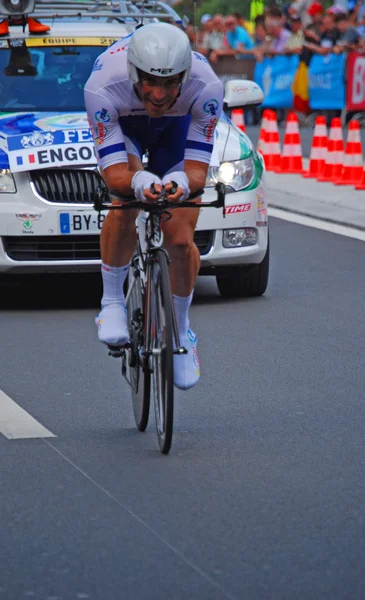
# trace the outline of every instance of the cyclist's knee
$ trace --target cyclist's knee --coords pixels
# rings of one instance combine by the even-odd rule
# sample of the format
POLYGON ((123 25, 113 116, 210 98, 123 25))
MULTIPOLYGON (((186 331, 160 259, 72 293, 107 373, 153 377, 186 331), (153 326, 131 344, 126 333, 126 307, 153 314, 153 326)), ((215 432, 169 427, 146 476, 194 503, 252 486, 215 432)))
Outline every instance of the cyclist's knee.
POLYGON ((192 247, 194 247, 193 236, 190 232, 177 232, 176 236, 169 237, 167 240, 165 237, 165 245, 169 248, 170 252, 177 254, 186 254, 190 252, 192 247))
POLYGON ((111 210, 108 214, 108 218, 113 227, 120 230, 135 231, 135 221, 137 216, 137 212, 133 210, 127 211, 115 210, 111 210))

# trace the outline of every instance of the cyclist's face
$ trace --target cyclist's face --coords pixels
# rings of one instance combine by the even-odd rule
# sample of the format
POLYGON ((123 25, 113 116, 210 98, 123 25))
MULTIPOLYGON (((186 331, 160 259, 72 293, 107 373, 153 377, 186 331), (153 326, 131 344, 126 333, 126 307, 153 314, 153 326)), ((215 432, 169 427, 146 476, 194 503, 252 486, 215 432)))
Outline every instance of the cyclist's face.
POLYGON ((139 93, 148 115, 155 118, 163 116, 166 111, 173 105, 177 98, 180 90, 180 76, 178 75, 167 77, 158 77, 147 74, 142 74, 138 87, 139 93))

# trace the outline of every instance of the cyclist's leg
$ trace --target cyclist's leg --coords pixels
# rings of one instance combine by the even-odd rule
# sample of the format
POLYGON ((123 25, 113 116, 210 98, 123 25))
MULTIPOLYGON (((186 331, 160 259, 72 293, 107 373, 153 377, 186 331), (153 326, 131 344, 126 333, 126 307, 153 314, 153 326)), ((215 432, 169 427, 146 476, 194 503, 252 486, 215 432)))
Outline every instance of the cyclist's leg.
MULTIPOLYGON (((100 239, 102 267, 103 295, 101 301, 101 311, 95 321, 98 328, 98 339, 105 344, 120 346, 125 344, 129 338, 123 285, 128 274, 130 261, 136 244, 135 220, 137 216, 137 211, 109 211, 102 228, 100 239)), ((131 169, 136 170, 143 168, 140 158, 132 154, 128 154, 129 165, 131 169)), ((118 204, 118 201, 113 201, 113 204, 118 204)))
MULTIPOLYGON (((198 382, 200 375, 200 366, 197 354, 197 338, 190 328, 189 311, 196 279, 200 268, 200 254, 194 242, 194 233, 199 214, 199 209, 181 209, 171 211, 172 215, 171 219, 163 223, 164 245, 171 259, 170 272, 170 278, 181 344, 187 348, 188 354, 174 357, 174 381, 177 388, 187 389, 193 386, 198 382)), ((173 119, 169 127, 165 129, 157 144, 150 148, 149 169, 160 176, 166 173, 184 169, 184 159, 186 135, 190 120, 191 119, 173 119)))
POLYGON ((170 278, 181 345, 189 351, 187 355, 175 356, 174 361, 174 382, 176 387, 186 390, 192 387, 200 380, 200 364, 197 352, 197 335, 190 329, 189 311, 196 279, 199 271, 200 263, 200 254, 193 240, 194 232, 199 214, 199 209, 186 209, 182 208, 172 212, 172 218, 163 224, 164 238, 164 244, 171 258, 170 273, 170 278))

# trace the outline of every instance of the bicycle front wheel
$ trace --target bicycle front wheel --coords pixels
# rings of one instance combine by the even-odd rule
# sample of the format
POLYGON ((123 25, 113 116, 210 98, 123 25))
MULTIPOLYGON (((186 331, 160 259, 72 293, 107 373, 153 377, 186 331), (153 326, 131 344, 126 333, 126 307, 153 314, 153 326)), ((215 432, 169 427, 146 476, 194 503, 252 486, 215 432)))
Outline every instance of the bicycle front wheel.
POLYGON ((144 296, 142 292, 142 287, 138 270, 134 270, 133 261, 132 262, 128 277, 128 288, 133 285, 127 305, 128 323, 128 327, 130 335, 130 347, 127 353, 132 397, 132 401, 134 416, 138 431, 145 431, 148 423, 150 404, 150 373, 147 365, 144 365, 141 352, 144 348, 145 313, 144 312, 144 296))
POLYGON ((150 310, 151 344, 152 387, 154 400, 157 435, 161 452, 166 455, 171 447, 173 428, 174 390, 173 375, 173 335, 172 302, 167 257, 163 250, 158 250, 153 253, 153 261, 149 269, 150 310))

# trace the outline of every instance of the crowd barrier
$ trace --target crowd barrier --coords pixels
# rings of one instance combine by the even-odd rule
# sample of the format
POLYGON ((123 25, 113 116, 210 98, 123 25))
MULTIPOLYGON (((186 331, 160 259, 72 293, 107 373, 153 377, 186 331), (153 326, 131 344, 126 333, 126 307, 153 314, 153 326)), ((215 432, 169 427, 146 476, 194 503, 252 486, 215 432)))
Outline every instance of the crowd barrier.
POLYGON ((354 52, 346 54, 313 55, 308 68, 302 63, 297 55, 281 55, 270 58, 266 56, 262 62, 258 62, 253 58, 236 59, 231 57, 224 57, 211 66, 218 76, 225 84, 226 80, 239 78, 255 80, 263 89, 265 98, 262 108, 290 109, 295 107, 295 85, 299 87, 307 103, 307 108, 312 111, 323 110, 343 110, 359 112, 365 111, 365 55, 354 52), (298 81, 298 73, 304 76, 298 81))

